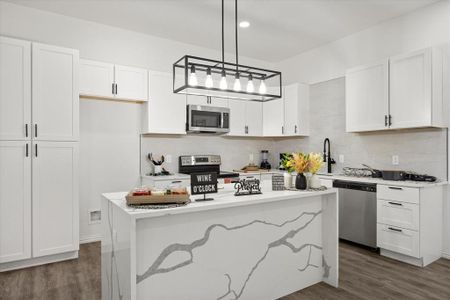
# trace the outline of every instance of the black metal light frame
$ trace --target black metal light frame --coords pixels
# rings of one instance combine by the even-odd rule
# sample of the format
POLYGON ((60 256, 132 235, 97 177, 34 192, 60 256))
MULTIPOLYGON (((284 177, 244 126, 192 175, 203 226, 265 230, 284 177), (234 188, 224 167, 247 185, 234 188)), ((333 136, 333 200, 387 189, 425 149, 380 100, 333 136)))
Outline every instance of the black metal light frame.
POLYGON ((222 0, 222 60, 216 60, 190 55, 185 55, 173 64, 173 92, 178 93, 192 95, 208 96, 222 98, 264 102, 281 98, 282 96, 282 77, 281 72, 238 64, 238 47, 237 0, 235 0, 235 37, 236 49, 235 63, 227 62, 224 59, 224 0, 222 0), (189 74, 193 66, 197 73, 205 74, 209 72, 212 74, 224 74, 229 77, 246 78, 251 78, 254 82, 255 80, 264 81, 267 87, 267 93, 259 93, 258 91, 248 92, 245 88, 237 91, 232 88, 227 83, 227 89, 223 89, 216 87, 207 87, 204 85, 198 84, 194 86, 189 84, 189 74), (177 82, 177 74, 184 77, 177 82))

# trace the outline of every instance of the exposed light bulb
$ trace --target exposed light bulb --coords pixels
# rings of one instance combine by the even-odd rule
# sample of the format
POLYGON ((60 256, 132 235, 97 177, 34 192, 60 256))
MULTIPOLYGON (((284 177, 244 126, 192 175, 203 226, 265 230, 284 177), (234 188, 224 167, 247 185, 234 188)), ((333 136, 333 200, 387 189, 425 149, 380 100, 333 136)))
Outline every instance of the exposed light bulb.
POLYGON ((227 83, 225 71, 222 71, 222 73, 219 87, 220 87, 221 90, 226 90, 227 88, 227 83))
POLYGON ((253 93, 254 91, 253 77, 251 73, 249 76, 249 77, 247 85, 247 89, 246 89, 248 93, 253 93))
POLYGON ((264 77, 261 81, 259 89, 259 93, 262 94, 266 94, 267 90, 267 86, 266 88, 264 77))
POLYGON ((239 91, 241 90, 241 86, 239 73, 236 73, 236 75, 233 88, 234 91, 239 91))
POLYGON ((210 88, 214 87, 213 86, 213 81, 211 73, 211 69, 209 67, 207 70, 207 74, 205 82, 205 87, 210 88))
POLYGON ((197 86, 198 84, 197 76, 196 75, 195 70, 195 66, 193 65, 192 64, 191 69, 189 80, 189 85, 193 86, 197 86))

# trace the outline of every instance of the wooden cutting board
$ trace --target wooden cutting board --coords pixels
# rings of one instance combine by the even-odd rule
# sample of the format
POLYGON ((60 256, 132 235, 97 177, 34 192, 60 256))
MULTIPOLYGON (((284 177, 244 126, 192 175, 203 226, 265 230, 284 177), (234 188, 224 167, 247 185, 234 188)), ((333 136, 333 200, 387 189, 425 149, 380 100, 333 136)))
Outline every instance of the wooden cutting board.
POLYGON ((125 196, 127 205, 157 204, 182 204, 188 202, 189 202, 189 194, 184 194, 178 195, 180 194, 164 195, 151 195, 137 196, 133 196, 130 192, 126 197, 125 196))

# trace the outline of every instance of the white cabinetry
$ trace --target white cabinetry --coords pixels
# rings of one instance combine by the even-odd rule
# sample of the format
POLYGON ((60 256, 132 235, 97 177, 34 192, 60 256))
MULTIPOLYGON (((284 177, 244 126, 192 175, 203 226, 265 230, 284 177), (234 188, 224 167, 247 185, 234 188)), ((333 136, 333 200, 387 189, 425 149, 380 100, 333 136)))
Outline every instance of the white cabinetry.
POLYGON ((0 81, 0 114, 4 107, 8 114, 8 127, 0 123, 0 271, 8 270, 77 257, 78 253, 78 165, 79 109, 78 74, 79 62, 77 50, 16 40, 7 38, 0 38, 0 62, 2 66, 0 81))
POLYGON ((412 188, 395 186, 377 185, 377 245, 381 250, 381 254, 389 257, 419 266, 425 266, 441 257, 442 245, 442 208, 443 190, 442 186, 436 186, 421 188, 412 188))
POLYGON ((0 141, 0 244, 0 263, 30 258, 31 256, 31 158, 30 143, 26 141, 0 141))
MULTIPOLYGON (((187 104, 194 105, 214 106, 215 107, 229 107, 229 103, 228 105, 229 100, 221 98, 217 98, 202 96, 191 95, 187 95, 187 104)), ((172 86, 171 88, 171 92, 173 90, 172 86)))
POLYGON ((75 250, 79 250, 78 223, 78 142, 35 142, 33 149, 33 168, 32 172, 33 208, 33 257, 37 257, 75 250))
POLYGON ((112 98, 114 97, 115 90, 114 89, 114 65, 107 63, 95 61, 80 59, 80 94, 84 96, 112 98))
POLYGON ((177 134, 186 134, 186 95, 174 94, 172 91, 172 75, 168 73, 164 73, 149 71, 149 98, 148 102, 144 104, 143 113, 143 129, 142 133, 177 134))
POLYGON ((148 71, 142 68, 138 68, 82 59, 80 62, 80 95, 89 98, 99 98, 119 100, 138 101, 147 101, 148 97, 148 71))
POLYGON ((262 113, 262 103, 258 102, 249 101, 241 100, 230 100, 228 101, 230 110, 230 129, 229 136, 262 136, 263 130, 262 113))
POLYGON ((263 130, 264 136, 283 136, 284 118, 284 101, 282 98, 263 103, 263 130))
POLYGON ((19 40, 4 37, 0 37, 0 133, 0 140, 21 140, 30 136, 31 116, 31 42, 19 40))
POLYGON ((33 137, 38 140, 65 141, 74 141, 79 139, 79 94, 78 89, 79 67, 79 55, 77 50, 69 49, 48 45, 32 43, 32 87, 33 137))
POLYGON ((389 113, 388 82, 389 78, 388 71, 388 60, 387 59, 365 66, 358 67, 347 71, 346 76, 346 132, 373 130, 381 130, 386 128, 389 113))
POLYGON ((283 98, 266 102, 263 103, 263 130, 264 136, 305 136, 309 135, 309 86, 305 84, 297 83, 289 85, 283 87, 283 98))
POLYGON ((348 70, 346 74, 346 126, 348 132, 355 132, 379 130, 430 127, 446 127, 443 90, 443 70, 444 64, 443 53, 440 48, 435 47, 396 56, 368 65, 348 70))
POLYGON ((284 89, 284 135, 292 136, 301 135, 309 135, 309 89, 308 85, 297 83, 295 84, 287 85, 284 89))

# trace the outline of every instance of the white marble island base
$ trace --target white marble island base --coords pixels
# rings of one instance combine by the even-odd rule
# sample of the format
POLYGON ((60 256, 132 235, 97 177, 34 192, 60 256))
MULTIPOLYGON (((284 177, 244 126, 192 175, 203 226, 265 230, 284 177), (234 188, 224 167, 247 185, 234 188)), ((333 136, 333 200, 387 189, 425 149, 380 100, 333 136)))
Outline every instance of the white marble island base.
POLYGON ((125 207, 124 193, 105 194, 102 203, 103 228, 102 253, 102 299, 197 299, 275 299, 322 281, 337 287, 338 281, 338 203, 336 190, 332 189, 322 192, 264 191, 263 195, 234 197, 231 190, 218 193, 214 201, 193 203, 181 208, 158 210, 136 210, 125 207))

